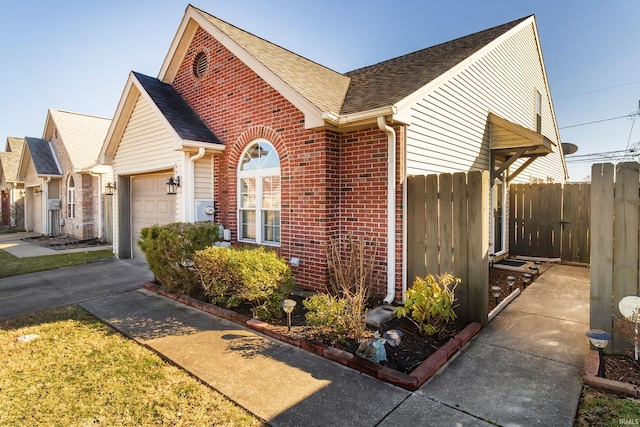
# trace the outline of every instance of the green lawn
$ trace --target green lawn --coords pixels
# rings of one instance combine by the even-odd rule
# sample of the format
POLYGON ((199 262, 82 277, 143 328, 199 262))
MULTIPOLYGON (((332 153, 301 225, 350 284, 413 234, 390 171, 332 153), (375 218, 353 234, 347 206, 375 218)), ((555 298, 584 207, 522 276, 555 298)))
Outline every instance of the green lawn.
POLYGON ((68 253, 36 257, 18 258, 0 249, 0 278, 40 271, 88 263, 113 257, 112 251, 108 249, 106 250, 91 251, 72 253, 68 253))
POLYGON ((0 322, 0 426, 17 426, 52 425, 59 426, 154 426, 158 425, 177 426, 256 426, 265 425, 262 421, 178 368, 165 362, 154 353, 119 334, 77 306, 68 306, 0 322), (37 334, 38 338, 28 342, 21 342, 16 339, 29 334, 37 334))

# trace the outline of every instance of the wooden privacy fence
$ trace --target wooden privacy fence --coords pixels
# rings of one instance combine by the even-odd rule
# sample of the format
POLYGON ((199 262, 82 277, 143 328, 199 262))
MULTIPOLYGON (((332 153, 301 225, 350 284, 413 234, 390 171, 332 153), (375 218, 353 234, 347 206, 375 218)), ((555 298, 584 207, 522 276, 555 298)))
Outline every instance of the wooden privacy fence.
POLYGON ((511 184, 509 194, 509 251, 511 255, 518 255, 553 258, 560 258, 564 261, 588 264, 590 259, 590 184, 511 184))
POLYGON ((615 168, 612 164, 596 164, 592 166, 591 215, 591 264, 590 327, 613 332, 613 353, 621 353, 630 346, 618 330, 614 327, 613 316, 621 317, 618 307, 619 301, 625 296, 637 295, 640 290, 638 269, 639 265, 639 218, 640 196, 639 192, 640 180, 639 164, 635 162, 619 163, 615 168))
POLYGON ((459 306, 456 311, 460 322, 479 321, 483 326, 487 324, 488 306, 488 252, 489 230, 489 172, 476 172, 419 176, 412 176, 407 179, 408 198, 407 203, 407 283, 410 287, 415 278, 432 274, 436 275, 451 272, 462 280, 456 291, 459 306))

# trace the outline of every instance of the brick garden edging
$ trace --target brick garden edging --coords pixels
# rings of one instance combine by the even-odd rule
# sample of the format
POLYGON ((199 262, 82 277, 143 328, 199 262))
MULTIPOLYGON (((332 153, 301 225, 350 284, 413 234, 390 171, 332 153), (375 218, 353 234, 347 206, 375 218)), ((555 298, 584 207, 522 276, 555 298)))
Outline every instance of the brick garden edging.
POLYGON ((205 312, 247 327, 275 339, 303 349, 381 380, 395 385, 410 391, 415 391, 430 378, 450 359, 480 331, 481 327, 480 323, 475 322, 468 325, 452 339, 442 346, 409 374, 400 372, 367 360, 348 352, 328 346, 324 344, 291 337, 281 334, 267 323, 238 313, 232 310, 226 309, 201 301, 189 296, 176 294, 166 290, 153 283, 144 283, 142 288, 205 312))
POLYGON ((599 377, 598 375, 599 365, 599 356, 597 350, 590 350, 585 358, 583 382, 592 387, 609 393, 627 395, 636 398, 640 398, 640 387, 632 384, 599 377))

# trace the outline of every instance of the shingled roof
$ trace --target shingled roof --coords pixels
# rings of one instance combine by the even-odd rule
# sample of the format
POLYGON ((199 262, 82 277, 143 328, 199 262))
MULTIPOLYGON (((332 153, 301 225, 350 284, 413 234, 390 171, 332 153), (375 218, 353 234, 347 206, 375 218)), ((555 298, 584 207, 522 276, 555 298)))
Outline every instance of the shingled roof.
POLYGON ((18 174, 20 155, 19 151, 13 151, 9 152, 0 152, 0 166, 4 175, 4 180, 8 182, 15 182, 20 181, 18 178, 18 174))
POLYGON ((340 111, 341 107, 349 86, 349 77, 339 73, 238 28, 199 9, 191 6, 207 20, 276 75, 288 85, 322 111, 329 111, 336 112, 340 111))
POLYGON ((346 73, 351 79, 351 83, 341 110, 342 114, 354 113, 392 105, 410 95, 467 58, 526 19, 527 17, 428 48, 346 73))
POLYGON ((12 152, 17 153, 19 154, 22 150, 24 143, 24 138, 18 137, 13 137, 9 136, 6 141, 5 152, 12 152))
POLYGON ((50 144, 42 139, 36 138, 26 137, 25 140, 35 167, 37 175, 44 175, 61 176, 62 174, 59 168, 58 163, 52 150, 50 144))
POLYGON ((346 73, 341 74, 225 22, 197 8, 190 6, 243 49, 269 69, 288 85, 324 112, 351 114, 391 106, 423 87, 436 78, 454 67, 497 38, 527 19, 527 17, 415 52, 346 73))
POLYGON ((157 79, 135 72, 132 73, 160 111, 182 140, 220 144, 222 143, 205 124, 202 120, 176 90, 171 85, 164 83, 157 79))

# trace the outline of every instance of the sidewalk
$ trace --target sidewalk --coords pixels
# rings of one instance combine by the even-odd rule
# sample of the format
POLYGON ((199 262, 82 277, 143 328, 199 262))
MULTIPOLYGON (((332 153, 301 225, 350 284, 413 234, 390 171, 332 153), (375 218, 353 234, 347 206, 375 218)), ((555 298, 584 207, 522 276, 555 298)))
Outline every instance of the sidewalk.
POLYGON ((253 331, 143 290, 130 291, 82 302, 83 307, 129 336, 159 353, 274 426, 344 426, 451 425, 480 426, 493 424, 502 425, 572 426, 581 390, 582 361, 588 350, 588 340, 583 336, 588 327, 589 305, 589 269, 556 265, 542 275, 422 388, 412 393, 380 381, 295 347, 272 340, 253 331))

